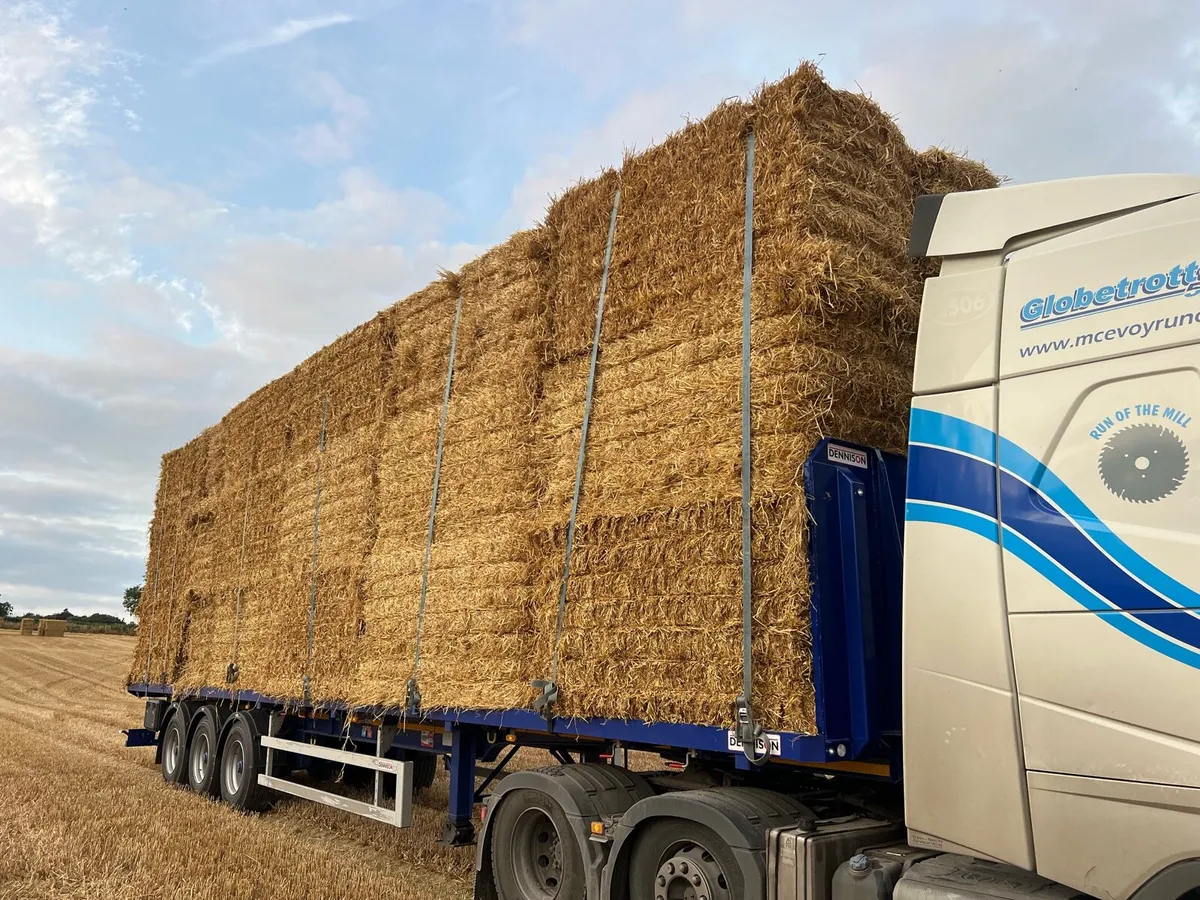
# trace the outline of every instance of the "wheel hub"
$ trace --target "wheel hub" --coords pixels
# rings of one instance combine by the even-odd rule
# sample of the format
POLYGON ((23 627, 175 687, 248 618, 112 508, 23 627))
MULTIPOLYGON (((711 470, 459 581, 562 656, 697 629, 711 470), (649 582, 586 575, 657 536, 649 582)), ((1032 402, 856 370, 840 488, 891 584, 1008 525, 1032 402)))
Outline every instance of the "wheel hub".
POLYGON ((671 857, 665 860, 657 871, 654 888, 655 900, 727 900, 729 896, 726 880, 716 860, 700 846, 692 845, 676 849, 671 857))
POLYGON ((236 740, 228 746, 223 768, 227 792, 231 795, 237 794, 240 789, 242 783, 244 767, 244 748, 240 740, 236 740))
POLYGON ((168 761, 168 768, 172 773, 178 769, 180 746, 176 730, 172 729, 168 732, 165 750, 165 754, 168 761))
POLYGON ((525 896, 542 900, 551 900, 556 897, 563 880, 563 855, 560 837, 552 821, 542 809, 530 808, 519 818, 515 831, 515 874, 525 896))
POLYGON ((207 735, 202 734, 197 736, 196 746, 193 759, 194 779, 198 784, 202 782, 207 774, 208 770, 210 754, 209 741, 207 735))

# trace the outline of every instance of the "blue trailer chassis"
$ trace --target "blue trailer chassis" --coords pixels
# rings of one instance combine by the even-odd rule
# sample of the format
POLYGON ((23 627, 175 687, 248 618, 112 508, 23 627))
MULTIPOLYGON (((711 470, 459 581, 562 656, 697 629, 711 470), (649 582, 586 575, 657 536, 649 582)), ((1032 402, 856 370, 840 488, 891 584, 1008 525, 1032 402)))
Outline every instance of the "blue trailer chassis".
MULTIPOLYGON (((129 693, 149 699, 206 700, 233 707, 286 713, 292 732, 303 739, 362 743, 369 751, 380 723, 398 727, 390 755, 428 751, 446 756, 450 778, 447 841, 457 844, 471 840, 473 806, 508 760, 500 757, 505 747, 541 746, 560 756, 571 753, 594 762, 620 749, 648 750, 686 763, 691 760, 744 773, 782 771, 780 767, 804 766, 898 780, 899 774, 901 575, 905 465, 903 457, 824 438, 804 465, 804 481, 811 522, 808 553, 811 587, 812 668, 818 734, 771 733, 771 758, 763 768, 752 767, 725 727, 592 718, 547 718, 531 710, 478 711, 430 709, 415 717, 395 708, 348 708, 343 704, 305 704, 242 690, 202 688, 182 694, 166 684, 131 683, 129 693), (477 788, 477 764, 496 762, 500 761, 477 788)), ((155 745, 156 733, 145 728, 127 730, 127 746, 155 745)))

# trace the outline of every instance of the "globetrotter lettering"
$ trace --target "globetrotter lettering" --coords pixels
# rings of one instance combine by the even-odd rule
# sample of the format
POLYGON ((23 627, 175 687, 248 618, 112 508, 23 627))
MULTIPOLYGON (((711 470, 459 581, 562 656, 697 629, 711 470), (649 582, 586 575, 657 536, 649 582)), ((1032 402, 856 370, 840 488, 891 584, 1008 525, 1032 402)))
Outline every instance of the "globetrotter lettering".
POLYGON ((1022 306, 1020 314, 1023 329, 1066 319, 1081 317, 1116 308, 1173 296, 1197 296, 1200 292, 1200 264, 1195 260, 1184 264, 1176 264, 1168 270, 1132 278, 1121 278, 1118 282, 1091 288, 1082 285, 1069 293, 1060 294, 1052 293, 1030 299, 1022 306))

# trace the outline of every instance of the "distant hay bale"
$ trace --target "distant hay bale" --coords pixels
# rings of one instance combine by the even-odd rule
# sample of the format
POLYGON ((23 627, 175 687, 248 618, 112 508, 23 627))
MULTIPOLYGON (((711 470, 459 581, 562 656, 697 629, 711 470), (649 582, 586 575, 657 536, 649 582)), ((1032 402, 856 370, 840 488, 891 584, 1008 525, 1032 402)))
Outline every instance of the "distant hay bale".
POLYGON ((762 725, 800 732, 815 730, 803 462, 824 435, 892 450, 903 450, 922 277, 929 269, 905 258, 914 199, 922 192, 987 188, 997 183, 985 167, 942 150, 913 152, 892 120, 867 98, 828 87, 814 66, 806 65, 746 102, 726 102, 705 119, 558 197, 541 224, 377 315, 246 400, 195 440, 165 456, 150 536, 145 598, 130 679, 172 683, 180 690, 224 684, 285 698, 397 707, 415 676, 425 707, 514 709, 532 703, 532 679, 548 677, 557 645, 560 715, 726 724, 741 683, 741 311, 746 135, 756 136, 751 375, 754 701, 762 725), (562 635, 556 642, 558 602, 609 219, 617 186, 621 191, 562 635), (427 541, 442 414, 445 424, 432 544, 427 541), (451 342, 456 352, 449 403, 443 408, 451 342), (423 578, 427 586, 417 665, 418 616, 423 578))
POLYGON ((38 623, 36 635, 42 637, 63 637, 66 633, 68 624, 65 620, 57 619, 48 619, 42 618, 38 623))
POLYGON ((21 619, 19 633, 23 636, 31 636, 36 634, 37 630, 37 620, 34 618, 26 617, 21 619))

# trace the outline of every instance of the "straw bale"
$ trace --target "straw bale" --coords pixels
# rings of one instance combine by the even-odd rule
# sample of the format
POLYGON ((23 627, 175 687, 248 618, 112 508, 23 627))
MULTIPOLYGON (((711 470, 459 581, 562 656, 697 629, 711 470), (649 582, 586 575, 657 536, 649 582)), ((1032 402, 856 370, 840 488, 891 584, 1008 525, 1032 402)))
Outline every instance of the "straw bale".
POLYGON ((130 676, 140 678, 149 673, 149 680, 163 682, 179 675, 178 661, 184 650, 190 592, 204 582, 213 558, 206 541, 211 529, 211 520, 208 516, 209 443, 213 429, 209 429, 184 446, 164 456, 155 517, 151 524, 151 552, 148 559, 146 584, 153 587, 141 612, 142 624, 130 676))
POLYGON ((191 531, 188 600, 188 658, 176 681, 184 688, 222 682, 237 645, 246 645, 239 657, 238 686, 299 697, 308 665, 308 617, 312 582, 313 523, 318 463, 320 467, 322 537, 318 550, 313 676, 333 698, 347 681, 349 650, 358 619, 362 572, 374 535, 374 486, 385 339, 379 316, 347 334, 231 411, 209 435, 206 507, 191 531), (319 451, 323 415, 325 420, 325 450, 319 451))
POLYGON ((309 592, 316 590, 311 671, 314 699, 398 707, 410 675, 417 674, 425 706, 508 708, 529 705, 532 679, 549 675, 598 296, 614 192, 621 191, 560 655, 560 714, 726 724, 741 683, 741 320, 746 134, 756 134, 751 379, 754 663, 756 712, 769 729, 814 730, 803 462, 824 435, 890 450, 903 450, 922 279, 934 264, 905 258, 913 201, 922 192, 990 187, 996 180, 985 167, 942 150, 913 152, 892 120, 867 98, 830 88, 807 64, 746 103, 730 102, 658 145, 569 190, 552 204, 545 222, 389 308, 251 396, 209 431, 164 459, 151 535, 147 595, 131 678, 171 681, 184 688, 220 682, 236 653, 240 686, 287 698, 299 697, 308 663, 309 592), (418 669, 414 657, 438 436, 455 305, 462 298, 418 669), (314 570, 313 524, 318 470, 322 486, 314 570), (318 448, 326 401, 325 448, 318 448))
POLYGON ((943 148, 934 147, 916 154, 917 192, 925 194, 958 192, 994 188, 1000 184, 1000 179, 983 164, 943 148))
POLYGON ((756 130, 755 262, 751 373, 755 534, 760 547, 754 594, 758 710, 767 726, 813 729, 806 604, 778 600, 807 594, 801 467, 817 441, 828 433, 894 450, 904 448, 908 375, 919 308, 915 273, 905 257, 917 160, 890 119, 866 99, 831 90, 809 66, 765 89, 749 104, 729 104, 594 183, 563 196, 551 211, 551 258, 584 259, 589 264, 551 269, 552 346, 538 426, 552 450, 540 521, 537 633, 542 639, 540 664, 548 674, 581 417, 602 250, 596 243, 597 226, 618 176, 622 188, 561 654, 562 713, 724 722, 740 671, 741 287, 745 134, 756 130), (693 552, 723 546, 729 553, 706 565, 697 565, 693 552))
POLYGON ((361 627, 356 629, 357 664, 350 674, 346 695, 357 703, 403 704, 406 682, 412 673, 416 623, 440 415, 457 294, 453 281, 439 281, 383 312, 383 325, 391 350, 384 358, 382 411, 377 476, 377 525, 360 598, 361 627))
POLYGON ((425 705, 504 709, 525 704, 530 694, 527 657, 532 585, 528 552, 539 483, 531 420, 537 399, 542 325, 539 315, 540 268, 533 259, 535 236, 526 231, 465 267, 458 282, 463 301, 452 393, 448 409, 436 521, 436 539, 431 551, 419 681, 425 705))
MULTIPOLYGON (((1000 184, 1001 180, 981 163, 967 158, 942 148, 934 147, 917 154, 915 193, 919 195, 957 192, 993 188, 1000 184)), ((928 258, 916 262, 915 273, 922 279, 936 276, 940 270, 940 259, 928 258)))

